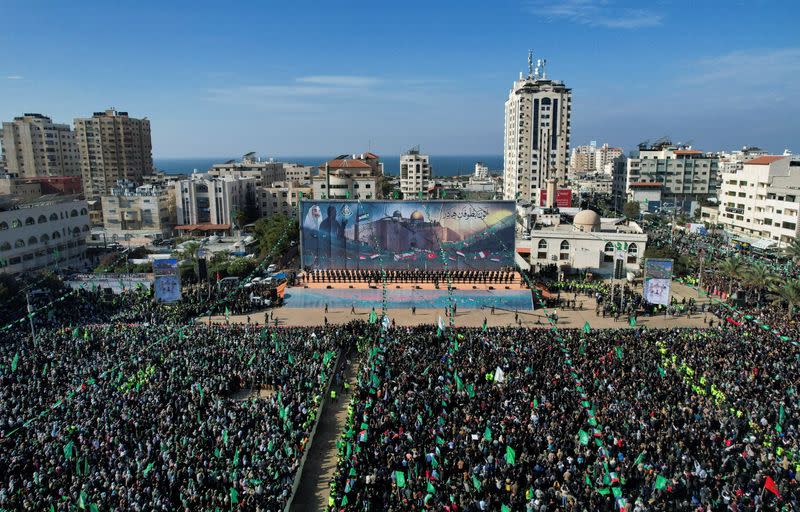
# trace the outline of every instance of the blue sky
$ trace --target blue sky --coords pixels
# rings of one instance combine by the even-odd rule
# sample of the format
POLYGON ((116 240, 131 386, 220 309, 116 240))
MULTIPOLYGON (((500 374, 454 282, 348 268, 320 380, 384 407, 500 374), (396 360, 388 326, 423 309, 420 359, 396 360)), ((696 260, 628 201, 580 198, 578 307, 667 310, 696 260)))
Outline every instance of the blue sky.
POLYGON ((732 149, 750 143, 777 153, 788 147, 800 153, 800 39, 796 30, 800 1, 672 1, 626 2, 610 0, 406 2, 147 2, 49 2, 29 0, 4 0, 0 5, 0 119, 7 120, 24 112, 41 112, 62 123, 111 106, 151 119, 155 157, 199 157, 243 154, 251 150, 263 155, 330 155, 371 149, 391 156, 417 143, 431 155, 501 154, 503 131, 503 104, 513 81, 526 66, 527 49, 548 60, 548 76, 565 81, 573 90, 573 146, 595 140, 629 148, 641 141, 667 135, 707 150, 732 149))

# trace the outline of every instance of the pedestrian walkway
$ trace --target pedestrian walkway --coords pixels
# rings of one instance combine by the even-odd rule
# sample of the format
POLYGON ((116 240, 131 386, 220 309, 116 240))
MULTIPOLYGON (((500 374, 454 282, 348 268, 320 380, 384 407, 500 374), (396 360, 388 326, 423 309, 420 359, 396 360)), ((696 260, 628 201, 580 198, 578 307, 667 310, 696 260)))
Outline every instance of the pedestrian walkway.
MULTIPOLYGON (((338 401, 334 401, 329 398, 322 410, 322 415, 311 447, 307 458, 299 486, 291 510, 298 512, 316 512, 326 509, 329 495, 329 483, 333 477, 336 469, 338 452, 336 446, 336 442, 343 431, 347 417, 347 407, 349 399, 349 395, 339 391, 338 401)), ((350 390, 354 389, 358 366, 354 360, 344 371, 345 381, 349 383, 350 390)))

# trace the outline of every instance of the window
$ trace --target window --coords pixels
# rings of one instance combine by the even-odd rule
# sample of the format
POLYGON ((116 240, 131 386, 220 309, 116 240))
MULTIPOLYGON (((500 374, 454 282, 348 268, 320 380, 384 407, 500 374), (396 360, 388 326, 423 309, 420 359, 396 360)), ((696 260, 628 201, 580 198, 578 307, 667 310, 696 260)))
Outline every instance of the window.
POLYGON ((15 243, 15 248, 18 248, 25 247, 25 242, 21 239, 17 239, 15 243))
POLYGON ((87 213, 88 213, 86 208, 82 208, 80 211, 80 214, 83 215, 87 215, 87 213))
POLYGON ((70 212, 70 217, 77 217, 78 215, 78 211, 74 209, 70 212))
POLYGON ((0 252, 4 252, 10 250, 11 248, 11 246, 9 242, 5 242, 1 245, 0 246, 0 252))
POLYGON ((56 232, 53 232, 52 237, 53 240, 60 239, 61 237, 60 233, 58 231, 54 231, 56 232))
POLYGON ((37 220, 38 225, 39 224, 48 222, 47 221, 47 219, 44 215, 40 215, 37 220))
POLYGON ((42 243, 46 243, 48 242, 50 238, 49 235, 45 234, 43 234, 40 238, 40 242, 42 243))
POLYGON ((57 221, 58 219, 58 215, 56 213, 52 213, 49 218, 50 221, 57 221))
POLYGON ((638 246, 634 243, 630 243, 628 247, 627 263, 631 264, 635 264, 637 260, 638 256, 638 246))
POLYGON ((614 257, 613 253, 614 249, 613 243, 607 242, 604 247, 603 262, 606 263, 613 263, 614 257))
POLYGON ((568 260, 569 258, 570 243, 566 240, 563 240, 560 245, 560 252, 559 259, 563 261, 564 260, 568 260))
POLYGON ((28 241, 28 245, 36 245, 38 242, 37 238, 35 236, 31 236, 28 241))
POLYGON ((2 222, 0 222, 0 230, 7 230, 8 228, 8 224, 4 221, 2 222))
POLYGON ((537 260, 538 259, 546 259, 547 257, 547 252, 548 244, 546 240, 543 239, 538 242, 537 260))
POLYGON ((36 222, 35 221, 33 217, 27 217, 25 221, 25 225, 35 225, 36 222))

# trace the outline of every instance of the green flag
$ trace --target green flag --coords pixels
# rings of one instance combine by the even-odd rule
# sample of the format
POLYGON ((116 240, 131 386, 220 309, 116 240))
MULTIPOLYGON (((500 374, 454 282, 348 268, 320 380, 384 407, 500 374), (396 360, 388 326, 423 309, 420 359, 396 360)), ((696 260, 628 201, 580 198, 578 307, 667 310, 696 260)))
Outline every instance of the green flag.
POLYGON ((606 495, 610 494, 610 489, 606 488, 598 488, 597 491, 600 494, 605 496, 606 495))
POLYGON ((781 426, 785 419, 785 414, 784 405, 782 404, 781 403, 779 411, 779 415, 778 424, 781 426))
POLYGON ((396 477, 396 481, 398 488, 404 488, 406 484, 405 477, 405 473, 401 471, 396 471, 395 474, 396 477))
POLYGON ((484 433, 484 439, 490 441, 492 440, 492 434, 491 429, 487 426, 484 433))
POLYGON ((631 316, 629 319, 629 323, 631 327, 635 327, 636 325, 636 320, 635 316, 631 316))
POLYGON ((85 492, 82 491, 79 496, 78 501, 78 507, 85 510, 86 506, 87 496, 85 492))
POLYGON ((288 360, 289 364, 294 364, 295 362, 293 355, 290 353, 288 353, 288 360))
POLYGON ((504 504, 502 504, 501 507, 501 512, 511 512, 511 508, 508 506, 504 504))
POLYGON ((248 366, 252 365, 253 362, 256 356, 254 353, 248 361, 248 366))
POLYGON ((99 512, 99 509, 97 505, 95 504, 90 504, 89 507, 90 512, 99 512))
POLYGON ((622 360, 623 358, 623 349, 620 347, 616 347, 616 354, 619 360, 622 360))
POLYGON ((238 467, 239 461, 239 451, 238 446, 235 451, 234 457, 233 461, 234 467, 238 467))
POLYGON ((474 386, 471 384, 467 384, 466 386, 466 390, 470 398, 474 398, 475 396, 474 386))
POLYGON ((19 353, 16 353, 12 360, 11 365, 11 371, 14 372, 16 371, 18 365, 19 359, 19 353))
POLYGON ((634 462, 633 466, 638 466, 644 459, 645 453, 643 452, 641 452, 637 457, 634 462))
POLYGON ((154 467, 154 463, 150 462, 152 463, 149 463, 145 469, 144 468, 143 475, 146 477, 153 468, 154 467))
POLYGON ((510 446, 507 446, 506 450, 505 459, 508 464, 513 465, 515 464, 515 460, 516 456, 514 449, 510 446))
POLYGON ((346 506, 349 502, 346 494, 342 498, 340 507, 341 506, 342 507, 346 506))
POLYGON ((589 436, 587 432, 583 430, 579 430, 579 439, 581 444, 584 445, 588 445, 589 440, 589 436))
POLYGON ((621 488, 617 487, 612 487, 612 491, 615 498, 619 498, 623 495, 622 494, 621 488))
POLYGON ((238 493, 236 489, 232 487, 230 489, 230 500, 231 504, 238 504, 239 500, 238 499, 238 493))
POLYGON ((228 431, 229 430, 225 429, 222 434, 224 444, 227 445, 228 443, 228 431))
POLYGON ((225 310, 225 317, 226 321, 229 321, 230 313, 230 311, 226 305, 225 310))
POLYGON ((655 489, 658 490, 664 489, 667 487, 668 479, 660 475, 659 474, 656 478, 655 485, 655 489))
POLYGON ((480 491, 481 487, 481 484, 477 477, 473 475, 472 477, 472 481, 473 485, 477 491, 480 491))
POLYGON ((591 329, 588 321, 586 321, 583 327, 583 332, 589 334, 591 329))
POLYGON ((418 192, 418 197, 419 199, 423 199, 423 192, 421 191, 418 192))
POLYGON ((436 490, 434 486, 429 482, 428 481, 426 491, 431 494, 435 494, 436 492, 436 490))
POLYGON ((464 385, 463 382, 460 377, 456 374, 454 374, 454 377, 458 392, 464 389, 464 385))
POLYGON ((70 441, 64 446, 63 450, 65 459, 68 461, 72 459, 73 455, 74 441, 70 441))

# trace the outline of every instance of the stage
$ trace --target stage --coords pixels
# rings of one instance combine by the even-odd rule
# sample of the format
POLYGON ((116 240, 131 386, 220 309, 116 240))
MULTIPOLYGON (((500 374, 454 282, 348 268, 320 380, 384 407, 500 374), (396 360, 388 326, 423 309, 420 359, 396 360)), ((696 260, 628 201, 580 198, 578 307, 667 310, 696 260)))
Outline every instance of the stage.
MULTIPOLYGON (((371 288, 363 286, 350 288, 348 284, 338 283, 336 288, 327 288, 318 286, 306 288, 298 287, 286 289, 285 308, 304 308, 321 309, 327 304, 330 309, 348 309, 352 307, 359 309, 380 308, 383 294, 382 286, 371 288)), ((474 289, 469 285, 461 285, 452 291, 453 298, 458 310, 476 309, 496 307, 511 310, 528 311, 533 309, 532 295, 530 289, 515 287, 508 289, 490 289, 486 286, 474 289)), ((448 291, 446 285, 437 290, 429 285, 424 287, 387 285, 386 292, 387 307, 391 309, 410 309, 413 305, 418 309, 444 309, 450 305, 448 291)))

